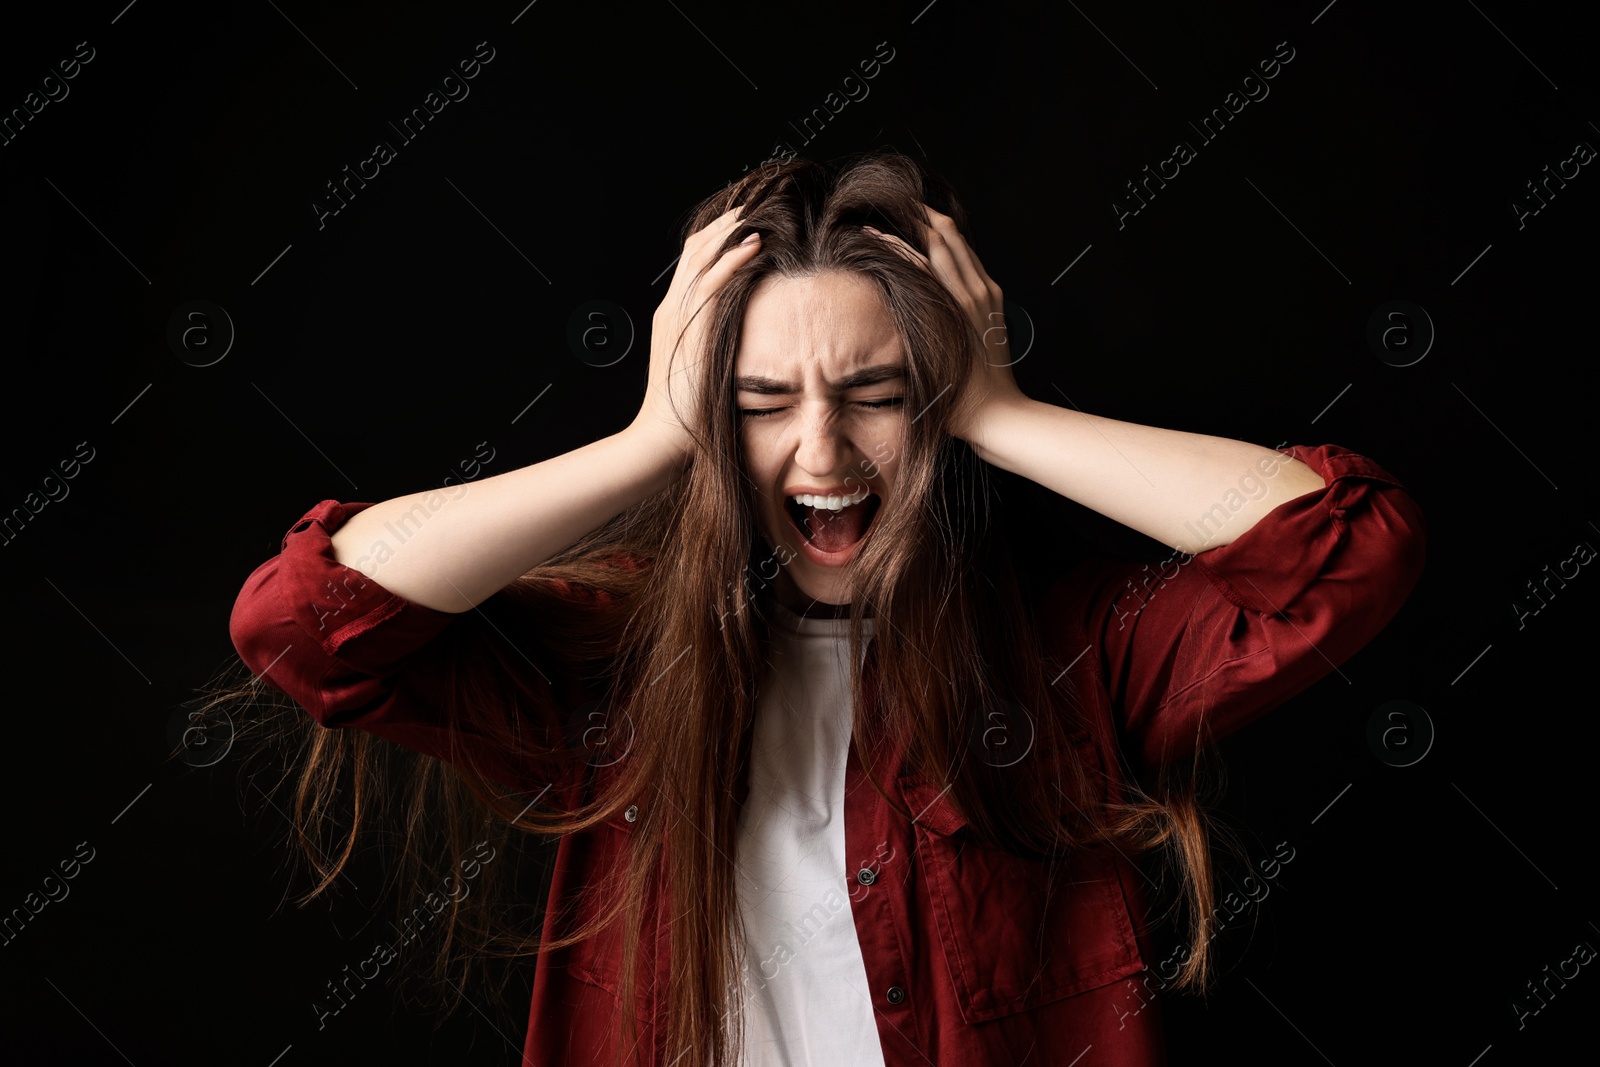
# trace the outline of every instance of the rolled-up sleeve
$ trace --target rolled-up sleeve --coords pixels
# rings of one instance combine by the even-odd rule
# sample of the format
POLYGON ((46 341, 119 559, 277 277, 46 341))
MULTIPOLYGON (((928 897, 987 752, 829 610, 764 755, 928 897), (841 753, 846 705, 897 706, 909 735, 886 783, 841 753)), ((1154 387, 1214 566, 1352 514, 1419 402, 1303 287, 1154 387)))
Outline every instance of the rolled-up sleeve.
MULTIPOLYGON (((466 645, 494 638, 493 625, 478 626, 473 613, 451 614, 411 602, 335 558, 330 538, 349 517, 371 505, 324 500, 307 512, 282 538, 280 553, 257 567, 241 588, 230 617, 230 633, 237 652, 251 671, 294 700, 326 728, 357 728, 442 760, 460 764, 469 754, 477 769, 518 790, 537 788, 551 780, 550 768, 507 759, 479 722, 448 720, 446 688, 471 649, 466 645)), ((511 727, 543 744, 560 745, 565 723, 549 678, 561 670, 554 656, 519 641, 514 653, 531 667, 533 703, 513 697, 511 685, 500 685, 505 700, 525 721, 511 727)))
POLYGON ((1425 524, 1419 507, 1399 481, 1371 460, 1335 445, 1295 446, 1290 453, 1322 476, 1326 486, 1282 503, 1232 542, 1193 556, 1176 556, 1159 565, 1086 563, 1074 569, 1050 594, 1054 616, 1074 616, 1089 640, 1129 748, 1147 767, 1184 758, 1261 716, 1336 669, 1381 631, 1403 604, 1419 578, 1425 560, 1425 524))
POLYGON ((450 624, 454 616, 405 600, 358 571, 336 561, 330 538, 350 517, 371 505, 324 500, 311 509, 283 536, 280 553, 257 567, 238 594, 230 620, 230 633, 238 653, 251 670, 285 692, 325 726, 341 726, 357 718, 364 725, 424 717, 419 709, 399 707, 393 676, 404 662, 450 624))

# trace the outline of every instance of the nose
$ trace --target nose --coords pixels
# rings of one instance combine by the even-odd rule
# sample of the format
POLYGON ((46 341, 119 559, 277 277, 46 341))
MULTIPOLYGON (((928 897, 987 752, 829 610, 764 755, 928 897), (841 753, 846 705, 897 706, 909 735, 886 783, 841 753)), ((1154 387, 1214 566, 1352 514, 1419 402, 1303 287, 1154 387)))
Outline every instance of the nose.
POLYGON ((827 404, 802 404, 797 424, 798 441, 796 445, 795 461, 800 468, 818 481, 826 481, 841 473, 844 466, 849 460, 850 444, 840 425, 832 406, 827 404))

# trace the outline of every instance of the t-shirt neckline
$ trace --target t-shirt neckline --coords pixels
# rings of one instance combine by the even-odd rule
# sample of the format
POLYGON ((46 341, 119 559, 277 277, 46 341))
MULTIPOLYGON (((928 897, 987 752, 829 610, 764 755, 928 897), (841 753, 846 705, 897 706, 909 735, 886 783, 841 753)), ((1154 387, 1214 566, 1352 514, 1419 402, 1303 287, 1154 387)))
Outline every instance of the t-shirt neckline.
MULTIPOLYGON (((773 625, 790 633, 802 635, 826 635, 847 637, 849 632, 850 616, 832 618, 801 615, 774 600, 771 604, 773 625)), ((874 619, 868 618, 864 620, 864 635, 871 637, 873 630, 874 619)))

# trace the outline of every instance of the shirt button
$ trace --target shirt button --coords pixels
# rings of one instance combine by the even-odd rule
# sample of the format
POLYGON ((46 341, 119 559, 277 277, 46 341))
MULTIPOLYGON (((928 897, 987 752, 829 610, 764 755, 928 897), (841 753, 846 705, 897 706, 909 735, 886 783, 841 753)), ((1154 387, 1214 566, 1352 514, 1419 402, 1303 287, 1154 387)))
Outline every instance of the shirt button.
POLYGON ((887 992, 887 999, 890 1004, 898 1005, 906 999, 906 991, 901 987, 897 985, 889 988, 887 992))
POLYGON ((624 816, 625 820, 632 823, 637 821, 638 813, 638 809, 637 805, 630 805, 625 811, 624 816))
POLYGON ((868 886, 872 885, 876 879, 876 874, 871 868, 863 867, 857 871, 857 880, 861 885, 868 886))

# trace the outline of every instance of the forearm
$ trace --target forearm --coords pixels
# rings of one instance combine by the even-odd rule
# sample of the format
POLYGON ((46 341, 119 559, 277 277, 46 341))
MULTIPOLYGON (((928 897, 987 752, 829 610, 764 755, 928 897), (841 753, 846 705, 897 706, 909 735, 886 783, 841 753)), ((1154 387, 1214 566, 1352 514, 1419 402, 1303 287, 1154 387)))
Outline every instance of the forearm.
POLYGON ((680 470, 678 454, 636 423, 621 432, 536 464, 454 488, 416 493, 377 503, 352 516, 331 538, 336 558, 410 601, 445 612, 465 612, 626 509, 668 486, 680 470))
POLYGON ((1020 396, 994 406, 976 421, 968 440, 981 457, 993 465, 1026 477, 1179 551, 1197 553, 1232 542, 1280 504, 1325 486, 1322 478, 1304 464, 1265 447, 1229 439, 1140 425, 1087 414, 1020 396))

